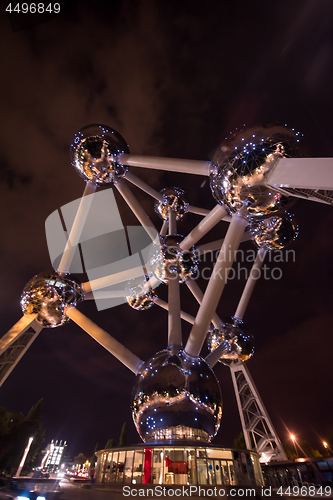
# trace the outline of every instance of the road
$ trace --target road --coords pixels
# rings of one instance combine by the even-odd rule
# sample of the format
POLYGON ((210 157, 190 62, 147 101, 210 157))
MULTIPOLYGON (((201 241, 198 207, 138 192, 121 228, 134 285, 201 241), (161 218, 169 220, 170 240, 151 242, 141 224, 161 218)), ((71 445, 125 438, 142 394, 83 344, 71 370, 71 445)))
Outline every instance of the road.
POLYGON ((124 498, 122 494, 122 490, 117 491, 113 491, 98 489, 95 486, 92 488, 83 487, 79 484, 71 484, 67 481, 61 481, 61 487, 62 491, 61 500, 120 500, 124 498))
MULTIPOLYGON (((78 484, 71 484, 67 481, 61 483, 63 492, 60 500, 122 500, 135 498, 139 498, 141 496, 139 492, 134 496, 123 495, 123 491, 122 488, 116 489, 104 490, 95 485, 90 489, 82 487, 78 484)), ((323 498, 328 498, 333 499, 333 494, 328 497, 322 496, 313 497, 283 497, 272 492, 271 496, 262 496, 256 492, 258 494, 247 495, 248 491, 244 490, 241 495, 236 495, 225 492, 226 496, 233 500, 243 500, 250 497, 255 500, 290 500, 290 498, 294 500, 323 500, 323 498)), ((186 498, 175 491, 173 495, 166 491, 165 494, 153 495, 144 495, 144 498, 151 500, 156 500, 166 498, 186 498)), ((197 500, 205 498, 210 498, 214 499, 223 497, 217 494, 212 496, 210 492, 206 495, 201 493, 200 496, 192 495, 186 496, 193 500, 197 500)))
MULTIPOLYGON (((328 497, 322 496, 311 497, 283 497, 272 491, 269 495, 260 491, 260 487, 256 492, 252 489, 227 490, 223 491, 217 487, 207 487, 205 492, 203 487, 198 496, 198 492, 189 491, 189 486, 184 486, 186 491, 183 496, 181 492, 181 485, 173 485, 173 487, 166 487, 160 486, 158 491, 157 485, 147 486, 146 488, 142 485, 126 485, 124 492, 122 486, 111 486, 106 489, 98 485, 91 486, 89 483, 83 486, 79 483, 72 484, 67 479, 60 482, 61 490, 61 496, 59 500, 122 500, 143 497, 150 500, 155 500, 172 497, 177 498, 190 498, 194 500, 205 498, 219 499, 228 497, 232 500, 238 500, 251 497, 255 500, 290 500, 290 498, 294 500, 323 500, 323 498, 333 498, 333 494, 328 497), (134 492, 134 496, 129 494, 129 487, 134 492)), ((14 492, 7 489, 0 491, 0 500, 7 500, 15 498, 14 492)))

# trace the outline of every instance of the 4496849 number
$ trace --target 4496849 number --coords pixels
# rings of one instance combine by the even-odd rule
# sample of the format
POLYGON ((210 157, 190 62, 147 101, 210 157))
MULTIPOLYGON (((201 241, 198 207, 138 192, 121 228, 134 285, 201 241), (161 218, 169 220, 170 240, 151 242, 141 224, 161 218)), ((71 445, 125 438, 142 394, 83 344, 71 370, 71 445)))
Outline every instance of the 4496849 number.
POLYGON ((41 3, 16 3, 14 7, 12 7, 12 3, 8 4, 5 10, 10 13, 24 13, 22 14, 28 13, 32 14, 37 13, 54 13, 58 14, 60 11, 60 3, 50 3, 48 4, 40 2, 41 3))
POLYGON ((281 496, 301 497, 321 496, 327 497, 331 496, 332 490, 331 486, 313 486, 315 485, 309 486, 304 485, 300 487, 296 486, 284 488, 282 486, 277 490, 277 494, 281 496))

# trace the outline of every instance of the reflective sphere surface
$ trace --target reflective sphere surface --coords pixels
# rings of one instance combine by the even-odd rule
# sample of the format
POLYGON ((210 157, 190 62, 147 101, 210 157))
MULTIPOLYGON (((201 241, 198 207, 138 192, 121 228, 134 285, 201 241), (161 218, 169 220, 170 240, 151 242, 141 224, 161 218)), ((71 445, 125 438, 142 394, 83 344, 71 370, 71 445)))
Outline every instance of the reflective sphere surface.
POLYGON ((213 160, 214 167, 211 176, 210 184, 213 195, 218 202, 225 205, 229 213, 237 212, 245 205, 249 216, 268 216, 277 212, 293 202, 293 198, 287 197, 264 185, 263 182, 278 160, 284 157, 301 157, 299 143, 301 134, 280 126, 276 126, 271 128, 255 127, 239 133, 226 139, 219 148, 213 160))
POLYGON ((224 347, 219 360, 222 364, 229 365, 234 362, 239 361, 245 362, 252 357, 254 352, 253 341, 253 337, 242 330, 238 325, 227 323, 225 323, 220 330, 214 328, 209 331, 207 335, 207 343, 210 351, 215 350, 223 342, 224 347))
POLYGON ((37 320, 43 327, 50 328, 60 326, 69 320, 64 313, 65 306, 71 305, 75 307, 81 298, 81 288, 76 282, 69 279, 60 277, 56 274, 45 274, 35 275, 26 285, 22 293, 20 303, 23 314, 37 314, 37 320))
POLYGON ((160 251, 156 253, 150 263, 155 276, 162 282, 167 283, 171 279, 177 279, 178 275, 179 282, 183 282, 190 276, 197 272, 198 266, 198 262, 194 246, 189 250, 184 251, 179 248, 179 246, 183 239, 183 236, 179 235, 166 235, 162 241, 160 251))
POLYGON ((79 175, 88 181, 92 181, 98 184, 104 184, 113 182, 118 177, 123 177, 127 171, 127 167, 120 164, 117 159, 117 155, 123 153, 129 153, 129 149, 124 139, 119 133, 107 126, 95 124, 85 127, 75 134, 74 140, 71 146, 71 157, 72 163, 79 175))
POLYGON ((280 217, 276 216, 270 217, 254 223, 251 229, 254 233, 254 240, 258 247, 268 250, 282 249, 291 243, 298 236, 298 229, 296 224, 295 224, 290 216, 286 215, 280 217))
POLYGON ((223 351, 221 352, 221 356, 219 360, 222 364, 229 366, 233 361, 238 361, 237 350, 237 345, 233 340, 232 336, 224 331, 224 329, 221 330, 214 328, 208 331, 207 338, 207 343, 209 351, 213 351, 223 343, 223 351))
POLYGON ((170 209, 174 211, 176 215, 176 220, 181 220, 188 211, 189 204, 186 198, 184 191, 179 188, 166 188, 160 191, 164 198, 164 202, 156 201, 154 207, 157 214, 164 220, 169 220, 169 211, 170 209))
POLYGON ((218 431, 222 412, 222 401, 219 383, 213 371, 202 358, 188 358, 181 349, 165 349, 146 362, 137 378, 133 391, 132 416, 139 435, 146 442, 160 440, 194 440, 209 442, 218 431))
POLYGON ((138 293, 133 293, 131 296, 127 297, 127 301, 130 306, 134 309, 142 311, 148 309, 154 305, 154 299, 156 295, 153 290, 147 290, 149 291, 138 293))

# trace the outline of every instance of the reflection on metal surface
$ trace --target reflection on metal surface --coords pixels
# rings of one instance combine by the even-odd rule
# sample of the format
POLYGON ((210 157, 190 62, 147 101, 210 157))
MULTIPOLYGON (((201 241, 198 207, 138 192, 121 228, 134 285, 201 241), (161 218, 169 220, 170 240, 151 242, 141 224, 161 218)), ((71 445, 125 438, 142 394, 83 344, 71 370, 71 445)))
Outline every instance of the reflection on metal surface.
MULTIPOLYGON (((157 296, 153 289, 162 283, 154 277, 152 272, 146 270, 145 279, 143 282, 140 278, 132 279, 128 281, 128 286, 129 292, 126 298, 128 304, 133 308, 137 310, 143 311, 148 309, 154 305, 154 300, 157 299, 157 296)), ((153 243, 153 255, 157 247, 160 251, 160 246, 153 243)))
POLYGON ((275 213, 289 205, 293 200, 263 184, 272 168, 281 158, 296 157, 301 156, 299 145, 299 133, 280 126, 265 128, 257 126, 225 139, 214 157, 214 168, 211 175, 211 187, 213 195, 219 204, 224 204, 231 214, 245 206, 249 216, 267 216, 275 213))
POLYGON ((184 191, 179 188, 165 188, 160 191, 163 196, 164 202, 156 201, 154 207, 157 214, 164 220, 169 220, 169 211, 172 210, 176 215, 176 220, 181 220, 188 211, 189 204, 186 198, 184 191))
POLYGON ((137 377, 133 392, 132 415, 138 432, 142 439, 147 442, 164 439, 181 440, 196 440, 209 443, 218 430, 222 412, 222 401, 219 383, 211 369, 202 358, 191 358, 185 355, 182 349, 170 349, 159 352, 143 365, 141 372, 137 377))
POLYGON ((154 298, 156 298, 156 295, 153 290, 147 290, 149 291, 138 293, 133 293, 131 296, 127 297, 127 301, 130 306, 134 309, 142 311, 148 309, 154 305, 154 298))
POLYGON ((128 169, 117 161, 117 155, 121 153, 129 153, 129 149, 124 139, 119 133, 107 126, 98 124, 85 127, 75 134, 74 140, 71 146, 71 157, 72 163, 79 175, 88 181, 92 181, 98 184, 104 184, 113 182, 118 177, 123 177, 128 169))
POLYGON ((24 314, 37 314, 36 320, 44 327, 54 327, 61 326, 69 320, 64 312, 65 306, 71 305, 75 307, 81 298, 81 287, 74 281, 64 277, 60 277, 56 274, 40 274, 35 276, 28 282, 23 291, 21 297, 21 307, 24 314))
POLYGON ((282 249, 291 243, 298 236, 298 230, 297 226, 289 215, 286 214, 282 216, 273 216, 254 223, 251 225, 251 229, 254 233, 254 240, 258 247, 267 250, 282 249))
POLYGON ((178 247, 183 240, 183 236, 178 234, 176 235, 167 235, 162 241, 161 246, 161 250, 153 256, 150 263, 155 276, 162 282, 167 283, 169 279, 176 279, 178 278, 180 283, 184 282, 189 277, 193 275, 197 270, 198 263, 194 247, 192 246, 190 250, 182 250, 178 247))
POLYGON ((242 330, 238 325, 228 323, 224 323, 221 329, 212 328, 207 335, 208 350, 213 351, 223 343, 224 347, 221 353, 221 356, 219 360, 222 364, 229 366, 236 361, 240 361, 244 362, 251 358, 254 352, 253 341, 253 337, 242 330))

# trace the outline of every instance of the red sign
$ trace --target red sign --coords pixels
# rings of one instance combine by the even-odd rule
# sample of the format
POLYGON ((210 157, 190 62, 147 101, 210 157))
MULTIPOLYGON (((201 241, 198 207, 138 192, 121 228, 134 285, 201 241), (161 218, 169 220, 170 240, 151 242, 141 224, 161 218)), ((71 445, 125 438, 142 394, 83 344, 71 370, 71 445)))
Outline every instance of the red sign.
POLYGON ((152 449, 145 449, 144 452, 144 469, 143 480, 143 484, 151 484, 151 473, 152 453, 152 449))
POLYGON ((172 472, 176 474, 188 474, 188 462, 176 461, 171 461, 167 456, 166 459, 166 465, 168 468, 168 472, 172 472))

